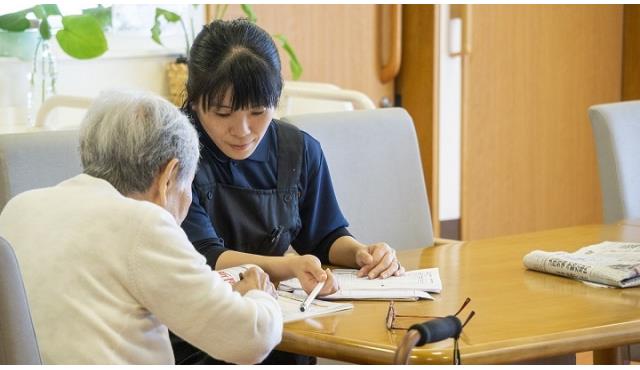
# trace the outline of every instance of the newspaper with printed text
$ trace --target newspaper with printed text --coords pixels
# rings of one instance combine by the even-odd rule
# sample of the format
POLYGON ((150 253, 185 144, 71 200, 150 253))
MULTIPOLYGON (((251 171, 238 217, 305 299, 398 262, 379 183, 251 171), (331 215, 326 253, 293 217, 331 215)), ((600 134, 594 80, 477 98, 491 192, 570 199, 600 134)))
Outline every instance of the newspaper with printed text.
POLYGON ((533 251, 526 255, 523 260, 524 265, 529 269, 611 286, 626 288, 640 285, 640 243, 614 242, 606 241, 601 243, 584 247, 573 253, 565 252, 549 252, 538 250, 533 251))

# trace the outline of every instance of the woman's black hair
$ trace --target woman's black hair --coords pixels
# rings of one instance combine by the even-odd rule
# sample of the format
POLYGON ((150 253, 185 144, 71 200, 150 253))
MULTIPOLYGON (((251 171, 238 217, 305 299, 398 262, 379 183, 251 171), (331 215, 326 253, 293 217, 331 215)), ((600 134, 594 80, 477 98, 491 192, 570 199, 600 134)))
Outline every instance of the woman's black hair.
POLYGON ((231 91, 231 107, 233 111, 255 107, 276 107, 282 89, 281 64, 277 49, 270 35, 262 29, 246 19, 238 19, 230 21, 216 20, 205 26, 195 39, 190 54, 188 65, 187 98, 183 108, 189 109, 192 105, 201 103, 205 111, 217 106, 222 106, 227 91, 231 91))

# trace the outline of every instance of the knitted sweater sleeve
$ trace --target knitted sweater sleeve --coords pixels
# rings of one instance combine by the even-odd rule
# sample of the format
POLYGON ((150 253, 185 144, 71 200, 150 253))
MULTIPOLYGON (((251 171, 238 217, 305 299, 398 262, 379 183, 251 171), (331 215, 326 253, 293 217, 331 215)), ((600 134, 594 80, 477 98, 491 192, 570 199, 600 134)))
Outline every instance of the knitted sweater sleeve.
POLYGON ((231 286, 206 264, 205 258, 196 251, 185 234, 168 212, 154 208, 147 215, 145 222, 139 226, 135 244, 128 257, 128 267, 132 291, 141 304, 177 335, 215 358, 234 363, 247 364, 261 362, 281 340, 283 323, 281 311, 275 299, 263 291, 251 290, 243 296, 232 290, 231 286))

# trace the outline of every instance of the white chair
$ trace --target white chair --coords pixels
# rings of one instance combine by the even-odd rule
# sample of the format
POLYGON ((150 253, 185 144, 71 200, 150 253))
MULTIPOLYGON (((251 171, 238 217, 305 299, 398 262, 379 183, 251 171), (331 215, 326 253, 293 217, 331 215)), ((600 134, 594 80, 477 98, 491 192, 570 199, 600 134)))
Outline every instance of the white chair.
POLYGON ((350 224, 349 229, 360 241, 367 243, 385 241, 397 249, 417 248, 433 245, 434 241, 428 201, 416 135, 412 119, 404 109, 398 108, 380 109, 290 116, 283 119, 306 131, 320 142, 327 160, 339 204, 350 224))
POLYGON ((291 81, 285 81, 280 99, 279 104, 275 113, 275 117, 304 114, 369 109, 375 109, 375 105, 368 96, 361 92, 353 90, 342 89, 335 85, 326 83, 291 81))
POLYGON ((55 185, 61 181, 82 173, 82 168, 78 151, 78 131, 46 131, 0 135, 0 212, 11 198, 17 194, 27 190, 55 185))
POLYGON ((640 218, 640 101, 625 102, 596 105, 589 108, 588 112, 592 125, 595 140, 601 187, 603 198, 604 222, 610 223, 629 218, 640 218))
POLYGON ((0 238, 0 365, 32 365, 41 364, 41 359, 22 278, 14 251, 5 239, 0 238))
POLYGON ((47 122, 52 113, 61 108, 63 109, 72 108, 76 110, 75 115, 67 115, 64 120, 67 124, 59 124, 54 127, 57 128, 68 128, 77 127, 81 121, 85 110, 90 106, 93 100, 92 98, 86 97, 63 95, 54 95, 46 100, 39 109, 35 121, 34 128, 39 129, 52 127, 47 122))

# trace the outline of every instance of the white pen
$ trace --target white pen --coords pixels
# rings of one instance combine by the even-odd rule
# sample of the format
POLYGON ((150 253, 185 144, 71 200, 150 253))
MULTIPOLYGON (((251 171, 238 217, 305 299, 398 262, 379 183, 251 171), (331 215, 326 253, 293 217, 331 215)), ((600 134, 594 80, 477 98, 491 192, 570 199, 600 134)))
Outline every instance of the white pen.
POLYGON ((304 312, 309 309, 309 307, 312 302, 317 296, 323 287, 326 281, 327 280, 319 282, 317 284, 300 306, 300 312, 304 312))

